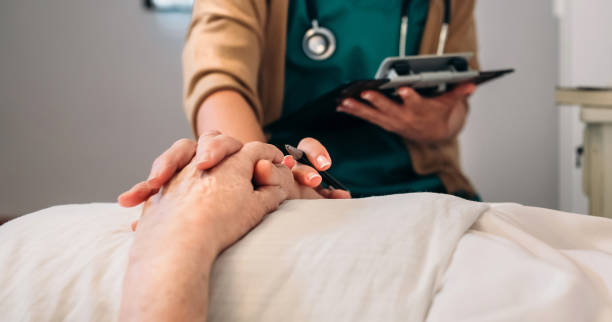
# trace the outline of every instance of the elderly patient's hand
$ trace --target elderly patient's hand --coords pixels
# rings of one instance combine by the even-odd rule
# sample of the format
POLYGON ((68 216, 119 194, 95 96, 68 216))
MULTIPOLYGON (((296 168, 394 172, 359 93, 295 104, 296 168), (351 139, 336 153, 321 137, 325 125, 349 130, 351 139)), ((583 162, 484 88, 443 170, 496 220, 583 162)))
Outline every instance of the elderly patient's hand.
MULTIPOLYGON (((165 178, 170 175, 174 176, 177 169, 182 169, 188 164, 196 169, 204 170, 213 168, 241 149, 243 145, 238 141, 217 131, 212 131, 201 136, 198 142, 196 157, 191 147, 192 141, 185 139, 178 141, 167 151, 155 162, 163 164, 162 179, 166 182, 170 181, 172 177, 165 178)), ((315 190, 307 186, 299 184, 294 179, 297 173, 303 174, 305 170, 303 165, 296 164, 295 160, 290 155, 281 159, 282 163, 277 159, 273 161, 262 159, 257 162, 253 170, 253 183, 257 186, 282 186, 288 194, 288 199, 345 198, 346 191, 341 190, 330 190, 319 187, 315 190), (286 169, 294 169, 288 173, 286 169), (283 165, 289 168, 279 167, 283 165)), ((148 180, 135 185, 132 189, 119 197, 119 203, 124 206, 131 206, 140 203, 140 199, 147 198, 159 192, 159 188, 148 180)), ((244 145, 250 149, 269 149, 271 145, 255 142, 244 145)), ((132 224, 132 229, 136 230, 138 220, 132 224)))
MULTIPOLYGON (((282 164, 283 158, 282 152, 272 145, 254 142, 244 145, 240 151, 228 157, 213 168, 205 171, 199 169, 197 160, 193 160, 165 185, 160 192, 150 198, 145 204, 140 225, 166 223, 182 230, 187 229, 196 230, 208 235, 213 242, 216 251, 220 251, 238 239, 254 226, 268 213, 276 209, 280 203, 289 198, 298 198, 308 193, 294 182, 291 170, 282 164), (267 181, 267 185, 257 185, 258 179, 256 168, 260 168, 260 176, 264 175, 267 181)), ((202 143, 216 142, 219 148, 234 144, 233 139, 219 135, 209 135, 202 143)))
MULTIPOLYGON (((206 314, 208 281, 212 264, 218 254, 239 239, 262 220, 264 216, 278 207, 281 202, 300 193, 300 188, 293 180, 291 170, 282 164, 283 153, 274 146, 261 143, 249 143, 211 169, 205 171, 198 168, 196 159, 190 162, 155 195, 148 199, 144 206, 139 228, 135 235, 124 280, 120 321, 176 321, 205 320, 206 314), (258 180, 254 175, 256 167, 263 167, 268 179, 275 184, 261 186, 253 185, 258 180)), ((218 135, 212 135, 202 140, 205 145, 215 141, 218 149, 234 144, 233 139, 218 135)))
MULTIPOLYGON (((242 143, 236 140, 225 140, 229 137, 217 131, 211 131, 202 135, 197 142, 187 139, 182 139, 177 141, 154 161, 148 179, 135 185, 129 190, 119 196, 118 201, 121 206, 128 207, 135 206, 143 202, 153 195, 179 171, 194 159, 197 168, 204 170, 212 168, 227 157, 240 150, 242 143)), ((307 188, 315 188, 321 197, 328 198, 350 198, 350 193, 343 190, 333 190, 323 189, 319 186, 321 182, 321 176, 312 168, 295 162, 292 157, 286 157, 282 162, 291 169, 295 180, 307 188)), ((327 170, 331 165, 331 160, 329 154, 321 143, 311 138, 304 138, 297 147, 304 151, 312 163, 316 165, 318 170, 327 170)), ((264 166, 255 169, 260 185, 268 184, 268 169, 264 166), (258 173, 261 169, 264 173, 258 173)), ((303 195, 296 198, 311 198, 316 196, 310 191, 303 195)))

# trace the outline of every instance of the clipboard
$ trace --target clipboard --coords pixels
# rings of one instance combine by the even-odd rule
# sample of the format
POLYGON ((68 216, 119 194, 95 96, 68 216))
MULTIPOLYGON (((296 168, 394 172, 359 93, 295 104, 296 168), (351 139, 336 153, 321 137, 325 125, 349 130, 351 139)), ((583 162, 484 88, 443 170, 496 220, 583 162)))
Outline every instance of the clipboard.
POLYGON ((309 102, 291 114, 283 116, 278 120, 264 127, 265 132, 272 132, 285 128, 313 131, 339 129, 348 125, 356 126, 360 122, 365 121, 345 113, 336 112, 336 108, 345 98, 353 98, 368 104, 359 97, 364 90, 377 90, 393 100, 401 103, 401 99, 396 93, 397 88, 406 86, 414 88, 420 95, 427 97, 435 97, 450 91, 458 85, 464 83, 472 83, 480 85, 514 72, 514 69, 504 69, 484 71, 470 70, 468 63, 471 53, 462 53, 449 55, 429 55, 386 58, 381 64, 374 79, 353 81, 344 84, 309 102))

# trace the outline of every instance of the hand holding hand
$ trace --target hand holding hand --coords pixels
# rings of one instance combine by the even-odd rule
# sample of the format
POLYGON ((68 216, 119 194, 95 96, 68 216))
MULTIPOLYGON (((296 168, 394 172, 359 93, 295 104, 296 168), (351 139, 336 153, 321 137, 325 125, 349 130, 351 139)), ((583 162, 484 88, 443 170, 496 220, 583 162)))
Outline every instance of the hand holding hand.
MULTIPOLYGON (((272 145, 254 142, 248 144, 213 168, 205 171, 198 169, 200 162, 194 159, 189 163, 153 196, 145 204, 139 229, 135 234, 124 279, 122 301, 119 317, 119 321, 148 321, 157 320, 180 321, 193 321, 205 319, 207 312, 209 278, 212 264, 218 254, 243 236, 290 195, 298 193, 290 169, 281 164, 283 153, 272 145), (260 163, 274 165, 268 177, 277 181, 279 185, 270 185, 257 187, 253 185, 253 172, 260 163)), ((212 144, 222 150, 235 144, 233 139, 219 135, 212 135, 199 141, 205 146, 212 144)))
MULTIPOLYGON (((272 145, 256 142, 245 144, 242 149, 213 168, 205 171, 198 169, 199 163, 195 159, 174 176, 159 192, 148 200, 145 204, 139 226, 139 232, 146 225, 161 227, 171 225, 164 228, 186 237, 206 235, 207 243, 216 254, 237 240, 257 224, 264 216, 278 207, 281 202, 298 193, 296 189, 289 169, 281 164, 283 157, 282 152, 272 145), (275 165, 270 177, 275 178, 277 184, 257 187, 253 185, 254 168, 264 161, 268 164, 275 165)), ((206 138, 204 143, 216 142, 221 145, 230 146, 233 139, 220 136, 206 138)))
MULTIPOLYGON (((154 161, 148 179, 135 185, 129 190, 121 194, 118 198, 119 204, 124 207, 133 207, 143 202, 153 195, 179 171, 195 158, 196 167, 201 170, 211 169, 226 158, 239 151, 243 147, 242 143, 217 131, 209 131, 201 136, 197 142, 187 139, 181 139, 177 141, 154 161)), ((315 169, 295 162, 292 157, 285 157, 283 163, 292 170, 295 180, 306 187, 317 189, 321 197, 328 198, 350 198, 350 193, 343 190, 335 190, 323 189, 319 187, 322 179, 315 169)), ((312 164, 322 171, 327 170, 331 167, 331 159, 328 152, 320 142, 311 138, 304 138, 297 147, 304 151, 312 164)), ((263 165, 255 168, 258 185, 265 185, 275 181, 268 181, 268 165, 263 165)), ((316 196, 311 192, 305 189, 300 189, 302 193, 295 198, 312 198, 316 196)))

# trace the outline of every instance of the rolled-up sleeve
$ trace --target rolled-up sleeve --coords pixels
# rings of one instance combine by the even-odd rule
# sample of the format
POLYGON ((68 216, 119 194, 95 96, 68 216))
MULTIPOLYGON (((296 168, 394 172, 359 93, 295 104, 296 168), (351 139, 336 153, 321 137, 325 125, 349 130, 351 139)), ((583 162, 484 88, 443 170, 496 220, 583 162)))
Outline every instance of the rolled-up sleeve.
POLYGON ((475 0, 455 0, 451 2, 451 17, 448 37, 448 41, 446 45, 445 52, 450 53, 470 52, 474 54, 469 63, 471 68, 475 69, 479 69, 478 55, 477 34, 474 16, 475 0))
POLYGON ((182 57, 183 67, 183 94, 185 113, 195 132, 196 126, 196 116, 201 105, 208 96, 219 90, 230 89, 237 91, 248 101, 260 121, 264 118, 260 100, 258 96, 258 77, 262 53, 267 6, 265 0, 196 0, 194 4, 192 19, 187 35, 182 57))

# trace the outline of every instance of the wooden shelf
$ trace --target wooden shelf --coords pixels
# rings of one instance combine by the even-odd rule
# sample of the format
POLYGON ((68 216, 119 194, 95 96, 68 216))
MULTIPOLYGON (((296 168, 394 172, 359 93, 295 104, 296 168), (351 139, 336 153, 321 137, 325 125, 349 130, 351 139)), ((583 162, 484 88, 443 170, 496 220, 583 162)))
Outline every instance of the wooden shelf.
POLYGON ((556 92, 556 100, 558 104, 569 105, 578 105, 591 107, 612 108, 612 88, 579 88, 558 88, 556 92))

